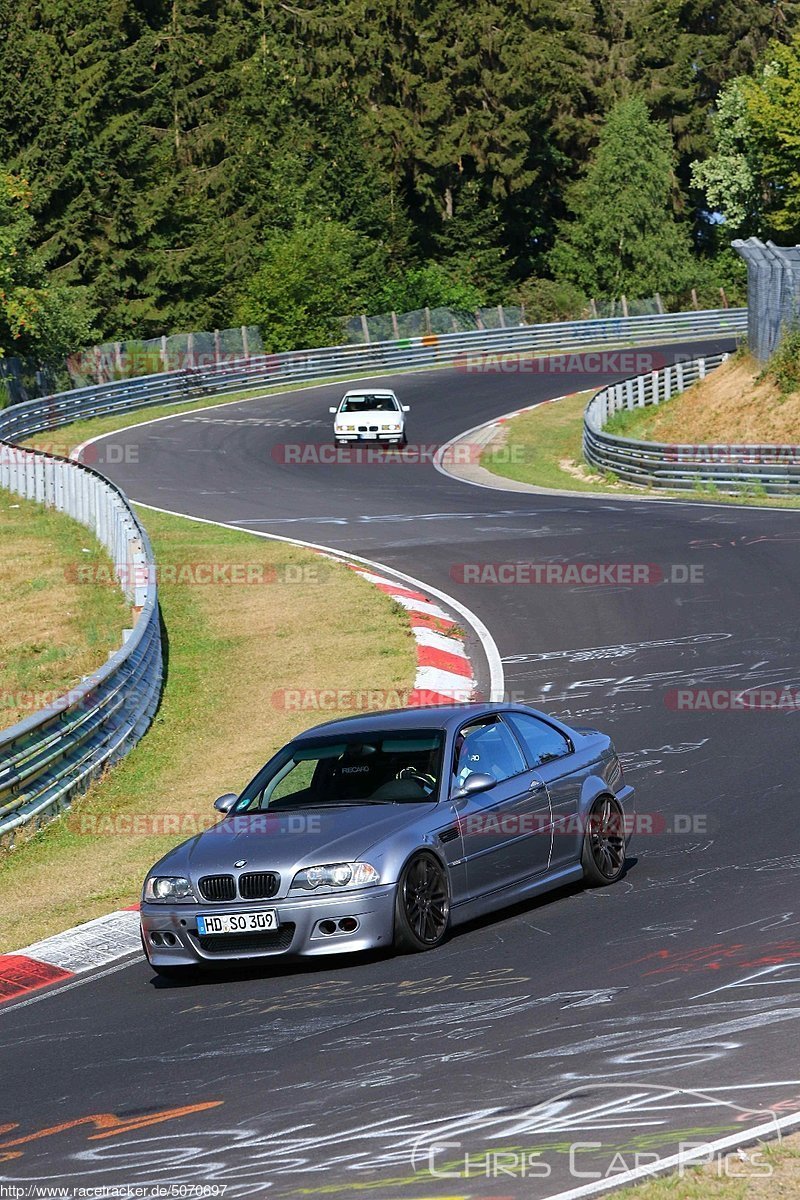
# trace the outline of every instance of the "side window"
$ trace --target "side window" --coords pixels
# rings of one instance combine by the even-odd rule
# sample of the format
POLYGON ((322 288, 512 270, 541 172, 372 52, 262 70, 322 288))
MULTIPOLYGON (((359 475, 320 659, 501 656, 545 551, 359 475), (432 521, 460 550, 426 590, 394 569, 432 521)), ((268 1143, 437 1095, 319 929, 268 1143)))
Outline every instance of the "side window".
POLYGON ((550 725, 534 717, 517 713, 507 713, 506 718, 525 746, 533 766, 540 766, 548 762, 568 755, 571 751, 570 744, 562 734, 550 725))
POLYGON ((464 726, 457 736, 454 769, 455 780, 460 786, 470 774, 477 773, 489 774, 499 781, 509 778, 526 770, 526 764, 510 732, 496 717, 464 726))

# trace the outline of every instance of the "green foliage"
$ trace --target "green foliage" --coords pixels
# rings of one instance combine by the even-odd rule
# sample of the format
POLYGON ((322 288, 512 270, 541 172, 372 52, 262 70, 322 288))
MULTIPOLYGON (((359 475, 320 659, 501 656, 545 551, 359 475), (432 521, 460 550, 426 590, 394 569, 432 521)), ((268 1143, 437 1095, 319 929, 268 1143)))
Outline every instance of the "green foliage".
POLYGON ((534 277, 527 280, 515 290, 513 299, 524 306, 528 323, 540 323, 584 318, 590 315, 587 297, 576 285, 565 281, 556 281, 534 277))
POLYGON ((382 266, 382 251, 366 238, 338 222, 317 220, 299 224, 288 232, 275 232, 266 240, 260 264, 237 305, 236 323, 256 324, 261 327, 265 348, 272 352, 333 344, 341 340, 341 325, 337 318, 362 309, 369 281, 382 266))
POLYGON ((401 275, 395 275, 386 280, 382 287, 372 293, 369 300, 371 312, 407 312, 429 307, 446 307, 471 312, 485 303, 485 296, 476 286, 453 275, 442 266, 434 262, 429 262, 421 266, 410 268, 401 275))
POLYGON ((771 379, 776 383, 783 396, 791 394, 800 390, 800 330, 793 330, 784 334, 779 345, 758 377, 757 381, 771 379))
POLYGON ((688 237, 675 219, 670 200, 673 185, 672 146, 667 128, 653 123, 641 98, 619 101, 610 112, 585 178, 567 194, 575 219, 561 225, 561 238, 550 255, 554 274, 581 287, 589 296, 639 297, 681 291, 691 281, 692 265, 688 237))
POLYGON ((0 354, 25 356, 34 355, 45 360, 53 360, 88 342, 93 332, 92 313, 84 289, 70 288, 47 281, 39 255, 32 249, 33 219, 30 213, 30 189, 25 181, 9 173, 0 173, 0 354))
POLYGON ((733 233, 747 235, 756 222, 759 203, 759 192, 756 175, 757 171, 753 158, 753 138, 746 97, 746 81, 737 77, 721 90, 717 103, 717 110, 712 120, 715 151, 707 160, 692 163, 692 185, 704 191, 709 205, 723 213, 733 233))
POLYGON ((744 236, 755 234, 792 242, 800 240, 800 169, 797 164, 800 144, 800 34, 796 34, 789 44, 774 43, 768 49, 764 61, 753 76, 735 78, 721 91, 714 120, 715 152, 704 162, 694 163, 692 177, 695 186, 704 189, 709 205, 722 211, 732 234, 744 236))
POLYGON ((773 45, 760 75, 749 82, 746 90, 748 115, 750 120, 757 164, 757 176, 764 193, 763 214, 769 226, 784 241, 795 242, 800 240, 800 32, 789 45, 773 45))

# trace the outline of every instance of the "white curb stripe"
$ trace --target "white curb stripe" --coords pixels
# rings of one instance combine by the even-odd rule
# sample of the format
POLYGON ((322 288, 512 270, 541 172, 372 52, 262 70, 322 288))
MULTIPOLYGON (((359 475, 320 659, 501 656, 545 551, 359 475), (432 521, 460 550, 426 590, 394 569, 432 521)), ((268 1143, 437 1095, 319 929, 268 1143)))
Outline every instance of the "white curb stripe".
POLYGON ((415 686, 418 689, 456 697, 465 701, 471 697, 474 691, 475 681, 473 677, 462 676, 438 668, 426 666, 420 666, 417 670, 415 686))
POLYGON ((412 632, 418 644, 469 660, 464 644, 455 638, 439 633, 424 626, 412 626, 412 632))
POLYGON ((447 622, 452 623, 452 619, 445 610, 433 603, 413 600, 395 593, 392 598, 409 611, 435 617, 447 622))
POLYGON ((139 911, 118 910, 56 935, 44 939, 14 953, 61 968, 75 974, 106 965, 124 955, 141 949, 139 934, 139 911))

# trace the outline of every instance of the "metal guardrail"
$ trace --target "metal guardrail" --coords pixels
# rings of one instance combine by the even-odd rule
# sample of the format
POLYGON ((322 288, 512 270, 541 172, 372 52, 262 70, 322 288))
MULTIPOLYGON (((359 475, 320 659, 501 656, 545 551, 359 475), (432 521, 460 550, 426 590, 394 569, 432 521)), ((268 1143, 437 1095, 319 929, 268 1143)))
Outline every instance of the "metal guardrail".
POLYGON ((598 470, 609 471, 625 481, 650 487, 692 490, 698 486, 713 484, 724 489, 759 489, 768 494, 783 495, 800 491, 800 446, 725 444, 694 445, 645 442, 607 433, 604 428, 615 413, 658 404, 683 391, 726 359, 728 355, 715 355, 669 366, 660 371, 638 376, 604 388, 593 396, 586 408, 583 429, 583 449, 586 460, 598 470))
POLYGON ((36 829, 64 809, 106 767, 124 755, 146 731, 158 704, 162 677, 162 655, 154 560, 147 535, 120 490, 92 469, 55 456, 40 454, 0 442, 0 485, 19 496, 43 503, 75 518, 92 531, 109 552, 124 593, 137 614, 133 629, 126 632, 124 643, 104 665, 52 705, 35 713, 0 733, 0 845, 12 847, 23 826, 36 829))
POLYGON ((710 337, 736 336, 746 330, 746 309, 723 309, 663 315, 579 321, 429 336, 368 345, 336 347, 268 355, 90 386, 19 404, 0 411, 0 439, 17 440, 82 419, 161 404, 186 402, 207 396, 243 391, 256 392, 272 387, 326 378, 459 363, 463 355, 464 367, 483 356, 526 353, 565 352, 572 349, 710 337))
POLYGON ((83 419, 240 391, 255 393, 272 387, 320 379, 422 367, 475 362, 484 364, 487 356, 562 352, 599 346, 620 346, 686 338, 734 336, 746 328, 746 309, 723 310, 581 321, 426 336, 371 345, 335 347, 242 359, 86 387, 18 404, 0 411, 0 485, 68 513, 94 531, 110 553, 122 585, 139 612, 133 631, 109 662, 56 703, 0 733, 0 844, 11 844, 22 825, 37 827, 59 812, 109 764, 127 752, 147 728, 158 702, 163 672, 154 564, 147 536, 121 491, 95 471, 53 455, 22 450, 12 443, 83 419))

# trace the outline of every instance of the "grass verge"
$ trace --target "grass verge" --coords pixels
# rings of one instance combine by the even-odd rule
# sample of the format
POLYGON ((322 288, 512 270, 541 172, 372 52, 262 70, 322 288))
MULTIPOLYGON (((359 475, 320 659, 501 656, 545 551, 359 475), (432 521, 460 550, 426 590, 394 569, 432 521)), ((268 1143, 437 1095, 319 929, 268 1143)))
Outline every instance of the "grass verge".
POLYGON ((732 443, 751 444, 797 444, 800 440, 800 390, 783 390, 771 369, 762 370, 760 364, 744 352, 735 355, 684 392, 659 405, 616 413, 606 427, 607 432, 642 440, 686 444, 732 443))
POLYGON ((630 495, 638 498, 709 502, 737 505, 744 504, 778 508, 799 508, 800 499, 788 497, 777 498, 760 495, 756 489, 735 494, 722 493, 712 484, 697 487, 691 491, 643 488, 625 483, 610 473, 603 475, 589 468, 582 457, 582 425, 584 409, 593 392, 589 391, 567 396, 554 402, 541 404, 499 426, 495 437, 481 456, 481 466, 496 475, 540 487, 598 494, 630 495))
POLYGON ((97 581, 114 579, 111 559, 90 531, 68 516, 0 489, 0 542, 3 548, 0 575, 0 607, 3 617, 0 627, 0 729, 4 729, 50 703, 102 665, 110 653, 122 645, 122 630, 132 624, 131 611, 117 584, 97 581))
POLYGON ((682 1175, 673 1174, 618 1192, 620 1196, 635 1195, 636 1200, 791 1200, 800 1196, 800 1135, 794 1135, 779 1142, 771 1142, 748 1148, 742 1152, 747 1158, 741 1158, 736 1152, 725 1156, 708 1166, 686 1169, 682 1175))
POLYGON ((162 853, 213 820, 212 802, 221 792, 241 788, 268 756, 299 729, 349 711, 338 689, 398 692, 413 686, 416 658, 408 620, 394 602, 345 566, 291 545, 149 511, 142 511, 161 573, 159 595, 168 644, 168 673, 161 705, 150 731, 138 746, 65 814, 0 861, 0 951, 12 949, 137 900, 145 872, 162 853), (229 578, 249 579, 251 583, 205 582, 210 565, 229 578), (314 697, 324 690, 333 694, 335 711, 314 708, 314 697), (302 692, 306 709, 298 712, 296 692, 302 692))

